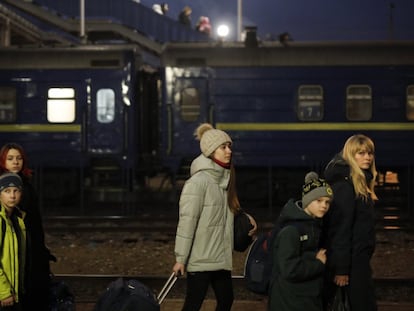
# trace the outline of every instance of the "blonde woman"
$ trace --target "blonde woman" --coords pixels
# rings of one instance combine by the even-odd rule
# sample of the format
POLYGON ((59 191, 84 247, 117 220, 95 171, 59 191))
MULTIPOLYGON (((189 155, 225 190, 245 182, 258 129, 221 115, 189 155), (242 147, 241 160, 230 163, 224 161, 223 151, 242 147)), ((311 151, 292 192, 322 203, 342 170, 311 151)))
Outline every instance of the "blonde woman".
POLYGON ((377 199, 374 189, 375 181, 377 174, 375 163, 375 149, 373 141, 365 135, 357 134, 348 138, 341 152, 332 159, 325 169, 325 178, 333 189, 334 197, 331 207, 324 219, 323 245, 327 250, 326 297, 325 301, 327 305, 335 292, 336 287, 344 287, 349 297, 352 311, 370 311, 377 310, 377 308, 370 261, 375 249, 375 222, 374 203, 377 199))

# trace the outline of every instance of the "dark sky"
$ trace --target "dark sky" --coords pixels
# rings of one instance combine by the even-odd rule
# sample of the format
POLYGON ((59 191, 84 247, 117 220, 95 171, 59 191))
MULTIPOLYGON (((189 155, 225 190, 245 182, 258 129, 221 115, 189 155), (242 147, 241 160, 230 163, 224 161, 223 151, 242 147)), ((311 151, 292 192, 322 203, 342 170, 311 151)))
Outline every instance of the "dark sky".
MULTIPOLYGON (((285 31, 289 32, 295 41, 344 40, 386 40, 390 39, 403 40, 414 40, 414 0, 282 0, 242 0, 242 22, 244 26, 256 26, 260 37, 274 37, 285 31)), ((236 38, 237 22, 237 0, 172 0, 168 2, 170 8, 168 15, 172 18, 176 18, 183 7, 188 4, 193 10, 192 17, 193 26, 201 15, 208 16, 214 29, 221 23, 226 23, 230 26, 232 38, 236 38)), ((142 4, 150 7, 159 1, 141 0, 142 4)))

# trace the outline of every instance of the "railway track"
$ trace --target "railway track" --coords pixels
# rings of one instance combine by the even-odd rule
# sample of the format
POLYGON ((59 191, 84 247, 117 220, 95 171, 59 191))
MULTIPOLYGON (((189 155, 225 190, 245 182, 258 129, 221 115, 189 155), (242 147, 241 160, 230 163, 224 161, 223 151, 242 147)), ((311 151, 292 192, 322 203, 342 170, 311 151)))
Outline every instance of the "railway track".
MULTIPOLYGON (((138 217, 120 216, 70 216, 46 217, 44 223, 46 231, 50 233, 69 232, 89 232, 120 232, 121 234, 131 232, 155 232, 168 233, 168 237, 174 238, 177 222, 177 215, 169 214, 162 214, 155 212, 149 212, 138 217)), ((167 279, 168 275, 109 275, 105 274, 99 275, 89 274, 56 274, 56 279, 61 280, 68 284, 75 294, 77 305, 84 305, 87 309, 77 308, 82 311, 89 311, 99 297, 103 293, 110 282, 122 277, 138 279, 156 292, 160 290, 167 279)), ((380 302, 386 302, 378 310, 414 310, 414 278, 383 277, 375 279, 377 292, 380 302)), ((265 304, 262 296, 249 292, 245 289, 243 276, 234 276, 234 282, 235 296, 238 301, 248 303, 259 302, 258 310, 265 304)), ((413 231, 409 229, 410 222, 402 218, 391 223, 380 220, 377 230, 382 231, 413 231)), ((182 301, 185 290, 185 279, 180 277, 167 299, 182 301)), ((272 222, 259 214, 258 219, 261 230, 271 229, 272 222)), ((379 243, 393 243, 388 240, 389 234, 381 234, 379 243)), ((209 291, 208 298, 214 299, 213 294, 209 291)), ((170 305, 167 306, 169 311, 177 309, 170 309, 170 305)), ((398 237, 401 233, 396 233, 398 237)))
POLYGON ((106 232, 110 231, 115 232, 126 232, 130 231, 137 232, 175 232, 178 219, 171 217, 139 217, 141 218, 124 216, 99 216, 95 217, 87 216, 56 216, 54 217, 48 217, 44 219, 44 229, 48 232, 65 232, 69 231, 86 232, 106 232))
MULTIPOLYGON (((55 216, 45 218, 44 223, 44 227, 47 232, 69 232, 73 231, 82 232, 106 232, 110 231, 115 232, 158 232, 175 233, 178 219, 172 216, 149 216, 145 217, 115 216, 55 216)), ((397 216, 387 215, 378 219, 377 226, 377 231, 385 231, 396 230, 408 232, 414 232, 413 220, 409 219, 399 218, 397 216)), ((264 217, 258 217, 257 220, 261 230, 266 231, 271 229, 274 224, 264 217)))
MULTIPOLYGON (((73 274, 59 274, 54 276, 56 280, 65 282, 72 290, 77 303, 92 303, 96 302, 98 298, 105 290, 108 284, 118 278, 137 279, 152 289, 156 293, 161 290, 169 275, 152 276, 138 275, 134 276, 116 275, 95 275, 73 274)), ((381 301, 404 303, 409 303, 414 305, 414 278, 376 278, 374 281, 376 286, 377 294, 381 301)), ((245 281, 243 276, 233 276, 233 281, 235 296, 238 300, 263 300, 263 296, 252 293, 245 288, 245 281)), ((183 299, 185 291, 185 277, 178 279, 174 287, 168 295, 168 299, 183 299)), ((213 298, 213 293, 209 292, 207 298, 213 298)))

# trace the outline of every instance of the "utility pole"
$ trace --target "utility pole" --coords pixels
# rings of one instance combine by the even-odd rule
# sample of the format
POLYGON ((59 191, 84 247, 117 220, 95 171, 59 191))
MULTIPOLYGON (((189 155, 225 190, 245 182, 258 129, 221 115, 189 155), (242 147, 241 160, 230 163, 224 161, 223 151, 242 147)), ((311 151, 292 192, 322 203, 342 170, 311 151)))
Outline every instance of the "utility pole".
POLYGON ((394 40, 394 16, 393 16, 395 5, 394 3, 390 2, 389 7, 389 40, 394 40))
POLYGON ((240 41, 241 41, 242 27, 242 0, 236 0, 238 1, 237 8, 237 40, 240 41))
POLYGON ((86 43, 86 39, 85 24, 85 0, 80 0, 80 37, 82 41, 82 43, 86 43))

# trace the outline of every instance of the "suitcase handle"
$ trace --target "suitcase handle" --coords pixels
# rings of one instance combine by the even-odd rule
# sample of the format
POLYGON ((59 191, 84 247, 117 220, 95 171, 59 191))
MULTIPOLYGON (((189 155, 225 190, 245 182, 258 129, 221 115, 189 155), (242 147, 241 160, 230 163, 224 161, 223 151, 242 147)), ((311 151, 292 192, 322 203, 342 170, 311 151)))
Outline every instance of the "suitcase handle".
POLYGON ((157 297, 158 303, 160 304, 162 303, 169 292, 174 285, 177 280, 177 275, 176 277, 175 272, 173 272, 170 276, 169 278, 160 292, 157 297))

